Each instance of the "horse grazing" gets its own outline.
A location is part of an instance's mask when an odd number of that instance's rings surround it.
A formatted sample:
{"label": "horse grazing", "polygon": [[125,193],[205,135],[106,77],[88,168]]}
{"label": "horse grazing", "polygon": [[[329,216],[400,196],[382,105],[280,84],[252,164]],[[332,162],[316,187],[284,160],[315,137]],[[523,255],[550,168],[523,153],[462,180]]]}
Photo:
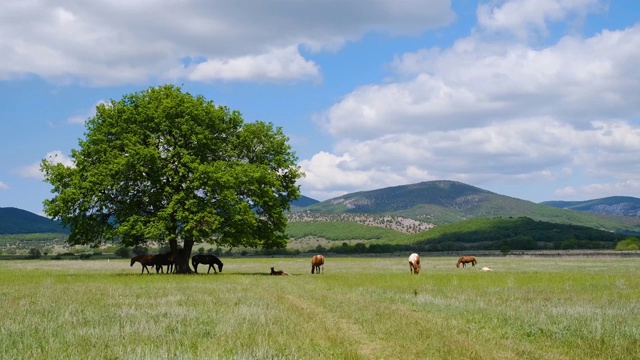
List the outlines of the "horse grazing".
{"label": "horse grazing", "polygon": [[476,258],[473,256],[463,256],[458,259],[458,261],[455,267],[459,268],[461,263],[463,266],[463,268],[467,266],[466,265],[467,263],[471,263],[473,267],[477,263]]}
{"label": "horse grazing", "polygon": [[271,271],[270,275],[289,275],[286,271],[280,270],[274,270],[274,267],[271,267]]}
{"label": "horse grazing", "polygon": [[138,255],[131,258],[131,262],[130,266],[133,266],[135,262],[139,262],[142,266],[142,270],[141,274],[143,274],[145,269],[146,269],[148,274],[150,274],[149,270],[146,266],[153,266],[154,264],[154,257],[151,255]]}
{"label": "horse grazing", "polygon": [[214,273],[217,273],[216,268],[215,270],[214,264],[218,266],[219,272],[222,272],[223,264],[219,258],[213,255],[209,254],[205,255],[206,254],[197,254],[192,257],[192,266],[197,274],[197,268],[199,264],[209,264],[207,275],[213,267]]}
{"label": "horse grazing", "polygon": [[412,254],[411,254],[408,260],[409,260],[410,270],[412,274],[419,274],[419,272],[421,268],[419,255],[415,253],[414,253]]}
{"label": "horse grazing", "polygon": [[316,255],[312,257],[311,262],[312,266],[311,273],[314,274],[317,270],[317,273],[323,273],[324,263],[324,256],[322,255]]}
{"label": "horse grazing", "polygon": [[163,266],[167,266],[167,274],[173,273],[174,267],[174,260],[172,252],[168,252],[164,254],[153,255],[153,259],[156,269],[156,273],[163,272]]}

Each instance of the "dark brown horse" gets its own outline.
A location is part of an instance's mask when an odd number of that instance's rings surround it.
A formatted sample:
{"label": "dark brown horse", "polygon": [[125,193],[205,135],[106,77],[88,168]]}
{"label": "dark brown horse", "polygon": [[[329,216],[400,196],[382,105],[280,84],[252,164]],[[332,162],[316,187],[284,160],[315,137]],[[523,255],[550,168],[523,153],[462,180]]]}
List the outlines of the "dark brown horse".
{"label": "dark brown horse", "polygon": [[214,265],[217,265],[219,272],[222,272],[223,264],[219,258],[213,255],[207,254],[208,255],[202,254],[197,254],[192,257],[192,266],[197,274],[197,268],[199,264],[208,264],[209,266],[207,273],[209,273],[213,267],[214,273],[217,273]]}
{"label": "dark brown horse", "polygon": [[477,262],[476,258],[473,256],[463,256],[458,259],[458,261],[455,267],[459,268],[461,263],[463,266],[463,268],[466,267],[466,264],[471,262],[472,266],[475,266]]}
{"label": "dark brown horse", "polygon": [[419,255],[416,253],[412,253],[408,259],[410,267],[410,270],[412,274],[419,274],[419,272],[421,268]]}
{"label": "dark brown horse", "polygon": [[311,273],[314,274],[314,272],[321,273],[321,270],[323,274],[324,262],[324,256],[322,255],[316,255],[312,257],[311,262],[312,266]]}
{"label": "dark brown horse", "polygon": [[142,266],[142,270],[141,274],[143,274],[145,269],[146,271],[147,269],[147,273],[150,274],[149,270],[147,266],[153,266],[154,264],[154,259],[153,255],[138,255],[133,257],[132,256],[130,266],[133,266],[135,262],[139,262]]}
{"label": "dark brown horse", "polygon": [[271,271],[270,275],[289,275],[286,271],[280,270],[274,270],[274,267],[271,267]]}
{"label": "dark brown horse", "polygon": [[174,269],[174,263],[173,254],[170,252],[166,252],[168,253],[162,254],[153,255],[153,258],[154,264],[156,268],[156,272],[163,272],[163,266],[167,266],[167,274],[172,273]]}

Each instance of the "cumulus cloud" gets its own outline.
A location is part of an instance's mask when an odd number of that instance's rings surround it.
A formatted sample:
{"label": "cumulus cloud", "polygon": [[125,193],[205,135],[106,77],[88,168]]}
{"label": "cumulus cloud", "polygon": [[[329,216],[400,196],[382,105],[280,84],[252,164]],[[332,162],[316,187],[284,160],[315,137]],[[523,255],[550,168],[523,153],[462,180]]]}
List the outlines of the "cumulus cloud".
{"label": "cumulus cloud", "polygon": [[224,80],[276,81],[303,79],[309,78],[314,79],[319,78],[320,74],[318,66],[313,62],[304,59],[295,47],[288,47],[290,48],[277,49],[266,54],[262,54],[255,56],[245,56],[226,60],[216,59],[209,60],[186,68],[187,78],[193,81]]}
{"label": "cumulus cloud", "polygon": [[[44,178],[44,174],[40,170],[40,161],[27,166],[22,167],[16,171],[17,175],[27,178],[42,179]],[[46,154],[45,159],[49,162],[55,164],[61,163],[63,165],[72,167],[74,164],[72,159],[66,156],[59,150],[55,150]]]}
{"label": "cumulus cloud", "polygon": [[595,180],[607,176],[613,183],[560,190],[563,194],[575,196],[593,193],[607,186],[613,191],[623,189],[640,192],[633,184],[640,180],[640,125],[640,104],[634,96],[640,92],[640,69],[635,65],[640,57],[640,24],[622,30],[606,30],[587,38],[577,35],[567,35],[545,46],[529,45],[527,36],[511,38],[487,36],[487,30],[526,34],[544,31],[550,22],[601,9],[601,2],[588,0],[516,0],[482,3],[478,9],[480,29],[447,48],[429,48],[398,55],[390,65],[393,75],[386,83],[361,86],[318,115],[322,128],[337,140],[332,151],[301,162],[307,176],[303,183],[308,188],[329,193],[345,186],[342,179],[355,174],[361,189],[435,179],[451,179],[478,184],[488,180],[523,183],[548,182],[580,174]]}
{"label": "cumulus cloud", "polygon": [[574,186],[563,187],[555,191],[554,194],[560,198],[565,199],[570,199],[576,197],[587,199],[601,198],[611,196],[619,196],[622,194],[634,193],[636,194],[640,193],[640,180],[635,179],[626,181],[610,183],[597,183],[574,187]]}
{"label": "cumulus cloud", "polygon": [[[34,1],[4,2],[0,3],[0,35],[0,80],[32,73],[55,82],[77,82],[94,85],[141,83],[149,79],[184,78],[195,80],[240,80],[255,79],[263,81],[317,80],[319,70],[316,64],[300,55],[298,48],[320,51],[335,49],[372,31],[394,34],[416,34],[431,28],[447,25],[454,19],[449,0],[433,0],[427,7],[419,0],[402,1],[376,0],[365,6],[358,0],[289,2],[256,0],[237,2],[213,2],[191,1],[168,2],[155,0],[131,2],[104,0],[85,2],[66,0],[54,2]],[[190,67],[183,59],[201,59],[200,64]],[[283,67],[288,61],[292,68]]]}
{"label": "cumulus cloud", "polygon": [[3,182],[1,180],[0,183],[0,190],[5,190],[9,189],[9,186]]}
{"label": "cumulus cloud", "polygon": [[526,39],[534,34],[547,35],[549,22],[557,22],[572,17],[579,19],[584,17],[587,13],[599,11],[606,7],[602,0],[512,0],[510,1],[501,1],[497,5],[495,1],[489,3],[479,4],[477,14],[479,27],[484,31],[499,32],[508,32],[521,39]]}

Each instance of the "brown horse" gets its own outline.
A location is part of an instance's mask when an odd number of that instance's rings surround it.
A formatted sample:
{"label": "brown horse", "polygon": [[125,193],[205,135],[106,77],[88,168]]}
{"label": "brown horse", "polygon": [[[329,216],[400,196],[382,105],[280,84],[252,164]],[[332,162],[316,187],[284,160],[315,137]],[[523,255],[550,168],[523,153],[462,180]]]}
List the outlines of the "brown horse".
{"label": "brown horse", "polygon": [[168,253],[162,254],[153,255],[153,258],[154,264],[156,268],[156,273],[161,272],[163,272],[163,266],[167,266],[167,274],[172,273],[173,271],[174,263],[173,254],[170,252],[166,252]]}
{"label": "brown horse", "polygon": [[146,271],[147,269],[147,273],[150,274],[149,270],[146,266],[152,266],[155,264],[154,261],[154,256],[152,255],[138,255],[133,257],[132,256],[130,266],[133,266],[135,262],[139,262],[142,266],[142,270],[141,274],[143,274],[145,269]]}
{"label": "brown horse", "polygon": [[289,275],[286,271],[280,270],[274,270],[274,267],[271,267],[271,271],[270,275]]}
{"label": "brown horse", "polygon": [[463,266],[463,268],[466,267],[466,263],[471,263],[474,267],[477,262],[476,258],[473,256],[463,256],[458,259],[458,261],[455,267],[459,268],[461,263]]}
{"label": "brown horse", "polygon": [[314,274],[317,270],[317,273],[323,273],[324,263],[324,256],[322,255],[316,255],[312,257],[311,262],[312,266],[311,273]]}
{"label": "brown horse", "polygon": [[408,260],[409,260],[410,270],[412,274],[419,274],[419,272],[421,268],[419,255],[415,253],[414,253],[412,254],[411,254]]}

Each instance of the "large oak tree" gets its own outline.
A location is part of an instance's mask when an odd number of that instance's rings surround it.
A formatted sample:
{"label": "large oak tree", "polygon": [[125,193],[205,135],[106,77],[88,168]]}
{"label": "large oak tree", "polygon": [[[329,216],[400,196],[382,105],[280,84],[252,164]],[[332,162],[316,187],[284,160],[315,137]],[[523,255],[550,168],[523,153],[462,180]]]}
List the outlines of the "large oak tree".
{"label": "large oak tree", "polygon": [[45,158],[40,166],[52,187],[53,198],[44,201],[45,214],[61,221],[71,229],[68,243],[97,245],[107,241],[118,241],[127,246],[139,245],[149,241],[168,242],[175,257],[178,272],[191,272],[188,262],[194,243],[207,242],[230,247],[277,248],[286,246],[286,212],[291,201],[301,195],[296,183],[302,174],[296,163],[297,159],[281,129],[264,122],[245,123],[238,111],[231,111],[199,96],[193,96],[172,85],[165,85],[126,95],[120,100],[98,105],[95,116],[87,120],[85,138],[79,140],[79,149],[72,150],[73,167]]}

